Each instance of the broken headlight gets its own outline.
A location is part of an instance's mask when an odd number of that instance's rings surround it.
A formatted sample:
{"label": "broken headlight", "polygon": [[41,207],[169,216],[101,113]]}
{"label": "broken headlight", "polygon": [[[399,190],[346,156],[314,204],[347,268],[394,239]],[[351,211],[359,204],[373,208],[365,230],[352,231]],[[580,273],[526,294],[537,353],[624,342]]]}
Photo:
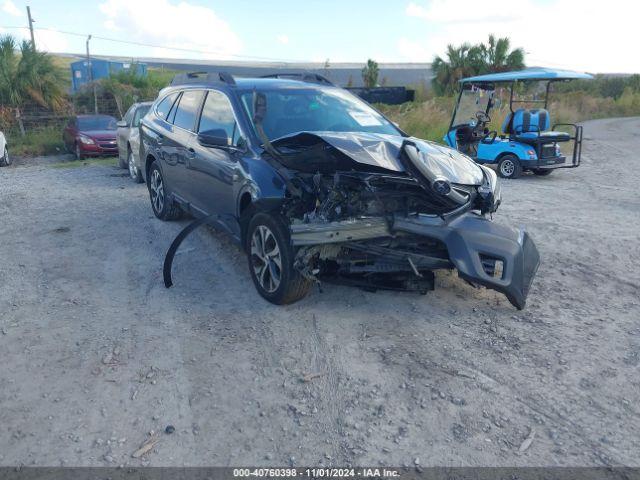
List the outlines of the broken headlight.
{"label": "broken headlight", "polygon": [[491,213],[495,212],[501,203],[501,187],[496,174],[493,170],[487,167],[480,166],[483,172],[483,183],[477,188],[479,199],[479,207],[482,214]]}

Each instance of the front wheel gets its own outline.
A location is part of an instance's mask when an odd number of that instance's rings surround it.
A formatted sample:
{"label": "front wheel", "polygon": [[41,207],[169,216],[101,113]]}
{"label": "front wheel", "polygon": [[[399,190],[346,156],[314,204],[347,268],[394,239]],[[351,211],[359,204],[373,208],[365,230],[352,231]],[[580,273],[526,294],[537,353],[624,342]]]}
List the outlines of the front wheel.
{"label": "front wheel", "polygon": [[501,178],[510,179],[515,179],[519,177],[522,173],[522,166],[519,159],[514,155],[506,155],[501,158],[498,164],[498,173]]}
{"label": "front wheel", "polygon": [[137,183],[143,183],[144,180],[138,167],[136,167],[132,152],[129,150],[128,155],[127,164],[131,178]]}
{"label": "front wheel", "polygon": [[311,282],[303,277],[293,266],[295,253],[290,244],[288,228],[284,221],[278,217],[263,213],[259,213],[252,218],[247,229],[246,244],[250,274],[258,293],[269,302],[280,305],[293,303],[306,296],[311,286]]}
{"label": "front wheel", "polygon": [[153,162],[149,171],[149,181],[148,186],[153,212],[156,217],[164,221],[174,220],[179,219],[182,215],[182,211],[179,207],[168,194],[161,169],[156,162]]}
{"label": "front wheel", "polygon": [[553,169],[532,169],[533,173],[538,176],[546,176],[550,175],[553,171]]}

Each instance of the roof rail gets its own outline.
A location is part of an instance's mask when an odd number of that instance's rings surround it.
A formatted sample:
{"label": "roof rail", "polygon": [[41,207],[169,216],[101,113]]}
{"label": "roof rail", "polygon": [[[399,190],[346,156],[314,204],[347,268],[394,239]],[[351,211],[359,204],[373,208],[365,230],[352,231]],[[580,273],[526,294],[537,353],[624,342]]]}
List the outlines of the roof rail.
{"label": "roof rail", "polygon": [[309,72],[285,72],[281,73],[277,73],[265,75],[261,76],[261,78],[266,78],[287,79],[298,80],[309,83],[313,83],[325,85],[334,86],[334,84],[324,76],[315,73]]}
{"label": "roof rail", "polygon": [[194,83],[205,83],[209,82],[216,83],[224,83],[230,85],[235,85],[236,83],[232,75],[227,72],[208,72],[199,71],[195,72],[191,72],[175,75],[171,82],[171,85]]}

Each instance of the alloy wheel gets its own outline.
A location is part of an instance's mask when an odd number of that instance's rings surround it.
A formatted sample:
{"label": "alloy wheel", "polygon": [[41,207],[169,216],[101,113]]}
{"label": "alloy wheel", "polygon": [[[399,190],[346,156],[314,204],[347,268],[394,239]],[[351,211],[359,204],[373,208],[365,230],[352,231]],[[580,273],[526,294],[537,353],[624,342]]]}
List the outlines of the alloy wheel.
{"label": "alloy wheel", "polygon": [[164,205],[164,191],[162,179],[160,172],[156,169],[154,169],[151,177],[150,184],[150,188],[151,198],[152,204],[156,212],[162,212]]}
{"label": "alloy wheel", "polygon": [[137,176],[137,168],[134,163],[133,156],[132,152],[128,152],[128,167],[130,175],[132,179],[136,180]]}
{"label": "alloy wheel", "polygon": [[500,170],[503,176],[505,177],[509,177],[513,175],[515,168],[515,166],[512,160],[507,159],[502,162],[500,166]]}
{"label": "alloy wheel", "polygon": [[257,280],[260,285],[266,292],[271,293],[277,290],[281,282],[282,264],[282,256],[276,238],[270,229],[264,225],[260,225],[254,230],[251,241],[251,263]]}

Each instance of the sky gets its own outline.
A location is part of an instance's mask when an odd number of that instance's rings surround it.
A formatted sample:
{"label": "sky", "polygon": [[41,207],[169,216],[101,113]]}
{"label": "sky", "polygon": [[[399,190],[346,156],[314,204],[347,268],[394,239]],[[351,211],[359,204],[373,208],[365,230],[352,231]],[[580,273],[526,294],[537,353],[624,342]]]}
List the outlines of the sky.
{"label": "sky", "polygon": [[511,38],[512,46],[525,48],[527,65],[603,73],[640,73],[640,54],[636,49],[640,19],[640,3],[635,0],[481,0],[112,0],[0,0],[0,33],[28,39],[26,5],[30,5],[35,24],[37,48],[53,52],[84,53],[86,34],[92,34],[91,53],[132,57],[162,57],[192,59],[300,62],[365,62],[369,57],[379,62],[430,62],[434,55],[443,55],[448,44],[485,41],[490,33]]}

